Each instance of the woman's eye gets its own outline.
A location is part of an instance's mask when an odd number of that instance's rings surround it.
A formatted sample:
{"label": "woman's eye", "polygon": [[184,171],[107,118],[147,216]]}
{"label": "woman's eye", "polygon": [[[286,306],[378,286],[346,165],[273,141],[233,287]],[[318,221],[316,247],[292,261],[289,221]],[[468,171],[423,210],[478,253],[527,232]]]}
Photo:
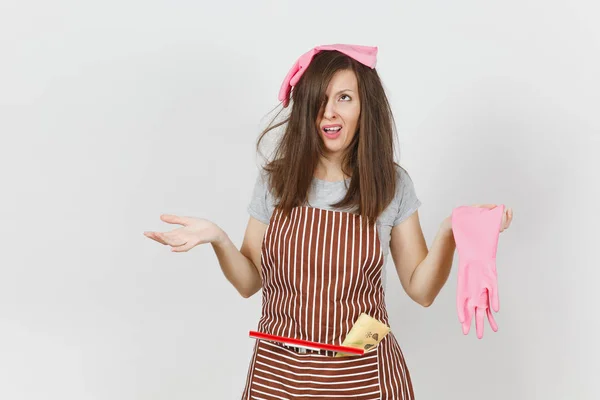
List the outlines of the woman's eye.
{"label": "woman's eye", "polygon": [[349,99],[347,100],[351,100],[351,97],[349,95],[345,94],[341,96],[340,99],[343,99],[345,97]]}

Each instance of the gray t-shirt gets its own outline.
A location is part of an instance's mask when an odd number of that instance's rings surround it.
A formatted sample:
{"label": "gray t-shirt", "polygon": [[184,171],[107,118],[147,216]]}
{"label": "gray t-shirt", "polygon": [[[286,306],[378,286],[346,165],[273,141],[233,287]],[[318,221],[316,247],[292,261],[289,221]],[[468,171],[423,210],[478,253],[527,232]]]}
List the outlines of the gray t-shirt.
{"label": "gray t-shirt", "polygon": [[[413,182],[406,170],[396,165],[397,190],[393,200],[378,218],[376,223],[384,258],[384,266],[382,273],[383,285],[386,286],[386,267],[389,254],[391,229],[405,220],[420,207],[421,203],[416,194]],[[314,178],[311,187],[308,198],[309,205],[313,207],[331,210],[337,210],[330,206],[343,198],[347,190],[350,178],[345,181],[330,182]],[[267,187],[267,175],[262,169],[257,176],[250,203],[247,208],[248,213],[253,217],[262,222],[268,224],[274,210],[275,199]]]}

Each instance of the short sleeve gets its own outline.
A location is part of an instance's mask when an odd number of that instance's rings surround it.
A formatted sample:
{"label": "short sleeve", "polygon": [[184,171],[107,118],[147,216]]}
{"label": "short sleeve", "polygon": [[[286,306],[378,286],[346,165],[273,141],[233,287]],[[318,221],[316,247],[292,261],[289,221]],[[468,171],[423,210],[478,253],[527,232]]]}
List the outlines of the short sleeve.
{"label": "short sleeve", "polygon": [[251,197],[251,199],[247,207],[247,210],[250,215],[256,219],[266,224],[270,223],[271,213],[269,203],[269,194],[267,188],[266,174],[261,170],[257,176]]}
{"label": "short sleeve", "polygon": [[401,167],[397,167],[397,188],[396,201],[397,211],[394,219],[393,226],[398,225],[412,215],[422,204],[417,195],[413,181],[407,171]]}

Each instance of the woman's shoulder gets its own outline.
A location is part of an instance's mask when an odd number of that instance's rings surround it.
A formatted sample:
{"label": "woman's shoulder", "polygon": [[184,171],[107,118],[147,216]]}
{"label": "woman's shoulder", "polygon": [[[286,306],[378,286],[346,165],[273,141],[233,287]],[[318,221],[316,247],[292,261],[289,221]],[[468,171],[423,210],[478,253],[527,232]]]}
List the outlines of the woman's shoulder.
{"label": "woman's shoulder", "polygon": [[395,166],[396,174],[395,178],[396,180],[395,194],[392,200],[380,217],[381,223],[388,225],[395,226],[410,216],[421,204],[416,192],[415,185],[409,172],[406,168],[396,163]]}
{"label": "woman's shoulder", "polygon": [[422,204],[417,194],[416,185],[407,169],[398,165],[397,198],[396,202],[398,209],[392,225],[394,226],[402,222],[415,212]]}
{"label": "woman's shoulder", "polygon": [[402,194],[404,190],[406,190],[407,186],[415,186],[411,176],[408,171],[406,167],[400,166],[402,165],[395,163],[396,177],[396,190],[397,194]]}
{"label": "woman's shoulder", "polygon": [[268,172],[263,168],[259,168],[255,179],[250,201],[247,208],[250,215],[264,223],[268,224],[274,209],[274,200],[270,189]]}

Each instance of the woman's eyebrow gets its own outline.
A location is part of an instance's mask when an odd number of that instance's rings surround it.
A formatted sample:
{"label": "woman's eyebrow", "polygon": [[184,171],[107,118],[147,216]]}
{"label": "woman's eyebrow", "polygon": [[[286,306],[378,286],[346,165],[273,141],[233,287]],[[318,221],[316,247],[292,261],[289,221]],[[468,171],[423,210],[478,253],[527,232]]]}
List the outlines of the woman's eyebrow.
{"label": "woman's eyebrow", "polygon": [[350,92],[354,92],[353,90],[349,89],[343,89],[339,91],[335,94],[337,95],[342,94],[340,93],[348,91]]}

